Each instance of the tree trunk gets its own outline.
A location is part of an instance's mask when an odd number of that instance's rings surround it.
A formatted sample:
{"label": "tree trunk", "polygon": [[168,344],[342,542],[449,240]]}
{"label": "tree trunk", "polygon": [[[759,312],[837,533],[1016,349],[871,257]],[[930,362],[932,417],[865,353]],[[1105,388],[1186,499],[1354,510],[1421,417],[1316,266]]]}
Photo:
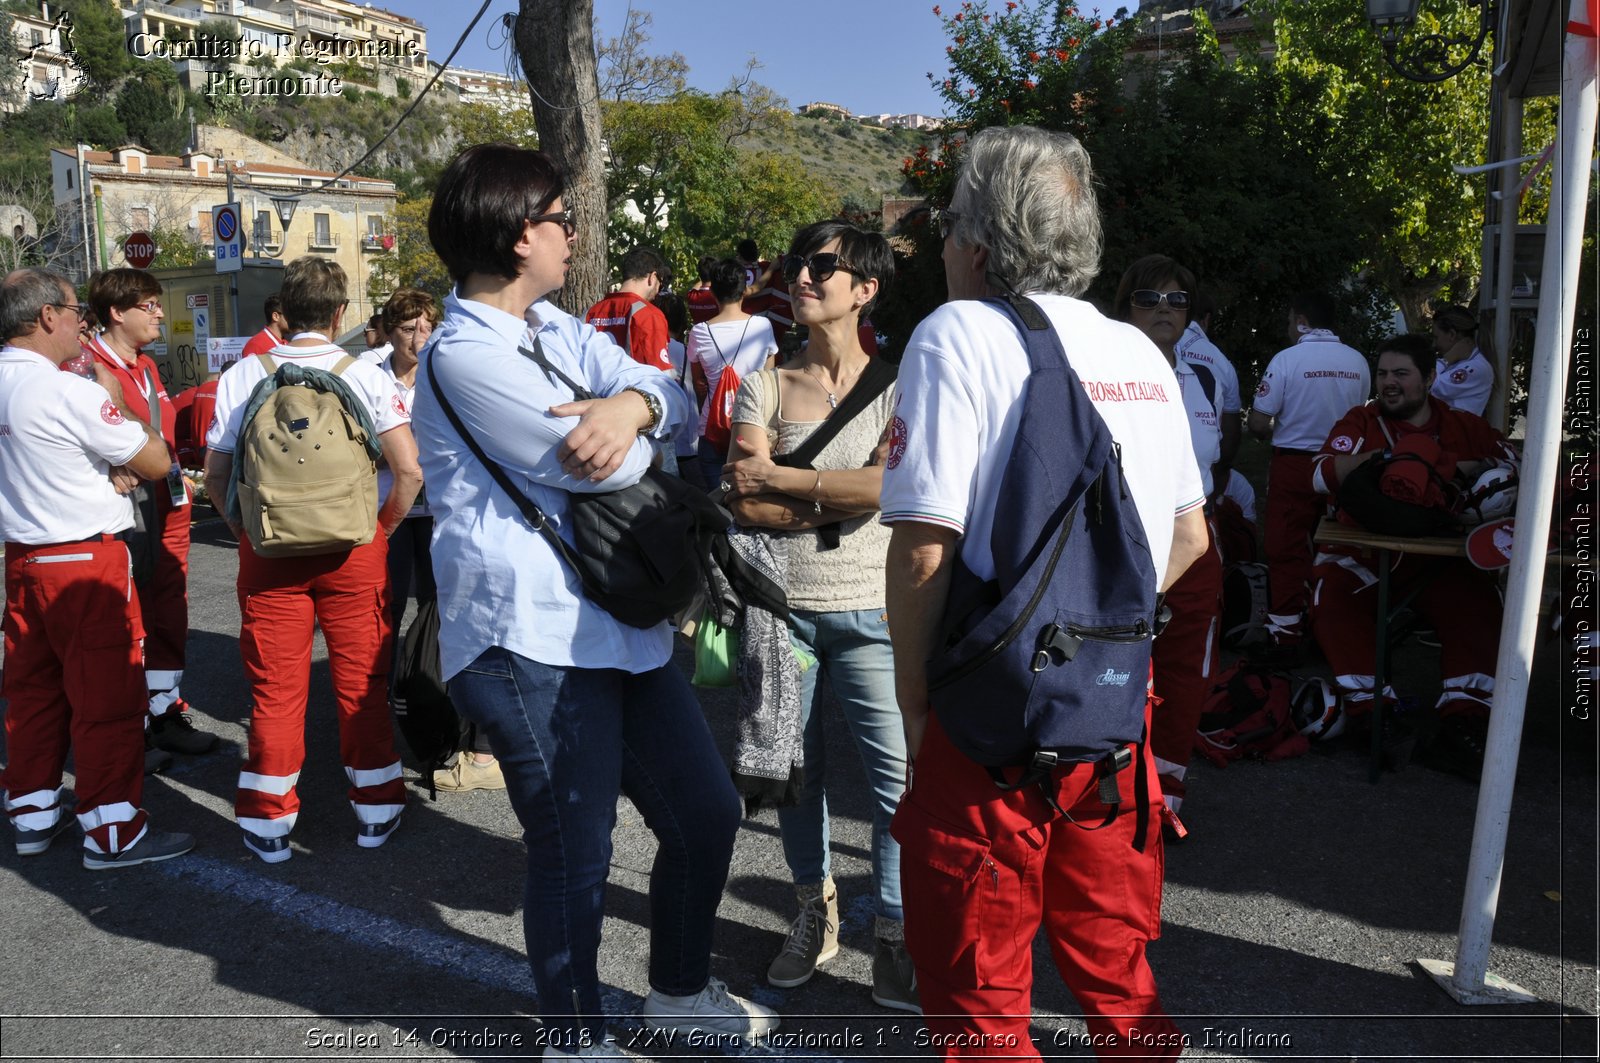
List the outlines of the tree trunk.
{"label": "tree trunk", "polygon": [[606,192],[596,56],[593,39],[593,0],[521,0],[515,40],[519,57],[531,89],[531,104],[542,148],[568,169],[570,185],[562,198],[576,214],[577,239],[565,287],[552,297],[565,310],[580,315],[603,296],[608,285]]}

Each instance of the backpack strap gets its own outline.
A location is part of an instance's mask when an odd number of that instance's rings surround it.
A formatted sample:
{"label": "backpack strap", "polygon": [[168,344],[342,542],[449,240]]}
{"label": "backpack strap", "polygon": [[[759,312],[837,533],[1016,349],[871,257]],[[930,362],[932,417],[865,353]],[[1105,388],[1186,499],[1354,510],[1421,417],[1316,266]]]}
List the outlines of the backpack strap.
{"label": "backpack strap", "polygon": [[355,356],[346,353],[329,371],[336,376],[341,376],[347,368],[358,360]]}
{"label": "backpack strap", "polygon": [[267,353],[262,353],[255,356],[261,361],[265,368],[267,375],[271,376],[275,374],[278,366],[275,360]]}

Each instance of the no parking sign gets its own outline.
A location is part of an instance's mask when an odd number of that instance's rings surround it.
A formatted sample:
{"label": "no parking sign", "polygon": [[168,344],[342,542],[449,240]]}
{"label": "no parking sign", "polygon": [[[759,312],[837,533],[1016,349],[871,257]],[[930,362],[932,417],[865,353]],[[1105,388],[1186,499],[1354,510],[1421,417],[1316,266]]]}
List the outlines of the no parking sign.
{"label": "no parking sign", "polygon": [[243,234],[240,219],[240,206],[235,202],[214,207],[213,212],[213,227],[215,268],[217,273],[236,272],[242,270],[243,256]]}

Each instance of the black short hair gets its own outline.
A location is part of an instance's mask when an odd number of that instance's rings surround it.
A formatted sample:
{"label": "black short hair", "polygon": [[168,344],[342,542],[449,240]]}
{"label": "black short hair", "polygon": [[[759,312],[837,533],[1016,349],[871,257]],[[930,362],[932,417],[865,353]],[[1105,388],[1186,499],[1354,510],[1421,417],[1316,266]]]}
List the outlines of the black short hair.
{"label": "black short hair", "polygon": [[1437,356],[1430,338],[1419,334],[1398,334],[1386,338],[1377,346],[1377,354],[1380,358],[1385,353],[1396,353],[1404,355],[1412,360],[1421,376],[1425,378],[1434,376],[1437,366]]}
{"label": "black short hair", "polygon": [[866,319],[894,276],[893,251],[881,233],[866,230],[841,219],[830,219],[813,223],[797,231],[790,245],[789,254],[809,256],[825,245],[837,239],[842,262],[854,269],[853,286],[869,278],[878,280],[878,292],[861,308],[860,319]]}
{"label": "black short hair", "polygon": [[697,262],[697,273],[699,281],[708,282],[711,278],[711,273],[718,260],[715,255],[701,255]]}
{"label": "black short hair", "polygon": [[690,318],[686,302],[680,294],[669,292],[663,292],[654,299],[654,304],[663,314],[667,322],[669,333],[675,337],[683,336],[690,326]]}
{"label": "black short hair", "polygon": [[736,254],[745,261],[754,262],[758,260],[759,256],[758,246],[753,239],[745,238],[736,245]]}
{"label": "black short hair", "polygon": [[274,294],[267,297],[263,304],[263,314],[266,322],[270,324],[274,313],[281,313],[281,296],[278,294]]}
{"label": "black short hair", "polygon": [[654,249],[647,247],[636,247],[624,256],[621,263],[621,272],[623,281],[646,278],[652,273],[658,274],[664,287],[670,284],[672,277],[672,270],[662,255]]}
{"label": "black short hair", "polygon": [[1309,327],[1334,330],[1337,318],[1337,309],[1334,300],[1325,293],[1318,291],[1303,291],[1295,294],[1290,304],[1292,313],[1299,316],[1304,316]]}
{"label": "black short hair", "polygon": [[454,281],[460,282],[473,272],[513,280],[520,271],[513,248],[521,237],[526,220],[543,213],[561,196],[567,182],[565,167],[546,153],[505,143],[468,146],[452,160],[438,182],[428,218],[429,241]]}
{"label": "black short hair", "polygon": [[711,271],[710,284],[711,290],[720,306],[741,301],[747,282],[747,274],[744,266],[736,259],[728,258],[717,262]]}

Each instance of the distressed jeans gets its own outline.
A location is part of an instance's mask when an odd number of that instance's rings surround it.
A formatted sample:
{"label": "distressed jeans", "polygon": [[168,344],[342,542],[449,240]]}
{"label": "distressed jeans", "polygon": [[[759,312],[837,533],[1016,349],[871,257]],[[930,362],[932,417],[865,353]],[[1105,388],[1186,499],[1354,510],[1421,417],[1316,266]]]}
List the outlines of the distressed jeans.
{"label": "distressed jeans", "polygon": [[890,826],[906,782],[906,751],[903,725],[894,690],[893,658],[883,609],[840,612],[791,611],[792,636],[815,656],[818,663],[801,675],[801,692],[805,783],[797,804],[779,809],[779,823],[786,860],[796,884],[808,885],[822,882],[830,874],[825,715],[819,705],[819,672],[826,674],[856,745],[874,800],[872,816],[872,870],[876,896],[876,915],[902,922],[899,845],[890,834]]}
{"label": "distressed jeans", "polygon": [[628,795],[660,843],[651,873],[649,983],[665,995],[697,994],[708,983],[712,930],[728,871],[742,807],[689,684],[672,663],[644,674],[546,665],[493,646],[449,681],[449,692],[458,712],[485,733],[500,763],[529,854],[524,907],[526,945],[542,1017],[553,1030],[569,1036],[586,1029],[597,1042],[605,1031],[597,964],[618,794]]}

